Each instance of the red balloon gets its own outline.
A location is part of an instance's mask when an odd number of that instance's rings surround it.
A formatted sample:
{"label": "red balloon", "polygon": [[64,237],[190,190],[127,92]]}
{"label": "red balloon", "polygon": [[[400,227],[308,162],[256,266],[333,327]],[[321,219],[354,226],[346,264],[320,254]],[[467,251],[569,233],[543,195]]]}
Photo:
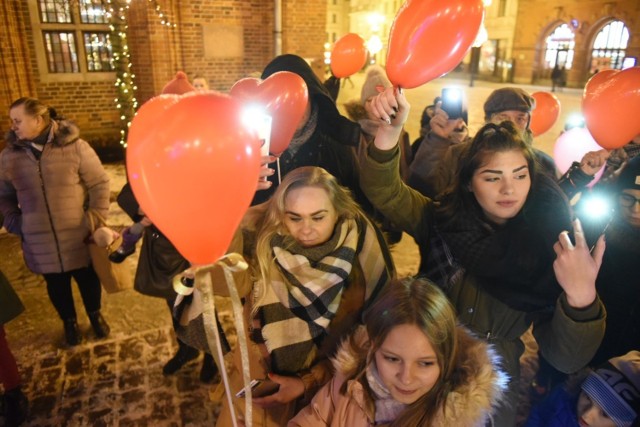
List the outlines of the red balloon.
{"label": "red balloon", "polygon": [[614,75],[619,72],[618,70],[606,69],[595,74],[589,79],[585,86],[583,93],[583,98],[585,98],[587,93],[590,93],[594,91],[596,87],[603,83],[604,83]]}
{"label": "red balloon", "polygon": [[150,135],[149,129],[151,129],[155,126],[158,116],[162,114],[168,107],[177,103],[180,98],[180,95],[168,94],[163,94],[150,99],[141,106],[137,111],[130,125],[127,137],[127,145],[129,145],[129,141],[142,139]]}
{"label": "red balloon", "polygon": [[637,119],[637,114],[640,110],[640,67],[633,67],[620,71],[614,71],[598,78],[602,72],[597,73],[586,85],[582,105],[583,113],[587,127],[594,138],[601,147],[610,150],[624,146],[640,133],[640,123]]}
{"label": "red balloon", "polygon": [[142,209],[151,220],[169,239],[183,256],[195,265],[205,265],[213,263],[225,254],[235,232],[255,193],[260,165],[260,145],[257,134],[242,124],[242,107],[238,101],[224,94],[209,92],[185,97],[158,116],[153,126],[147,129],[150,137],[130,138],[127,156],[127,173],[133,192]]}
{"label": "red balloon", "polygon": [[559,117],[560,111],[560,103],[556,96],[548,92],[535,92],[532,95],[536,102],[535,108],[532,112],[531,117],[530,128],[534,136],[540,135],[551,129]]}
{"label": "red balloon", "polygon": [[255,102],[260,104],[272,118],[272,123],[270,143],[270,153],[278,156],[287,149],[292,138],[305,113],[308,102],[308,90],[305,81],[297,74],[286,71],[281,71],[273,74],[263,81],[247,78],[240,80],[233,85],[230,91],[230,95],[246,103]]}
{"label": "red balloon", "polygon": [[236,98],[241,99],[250,99],[254,97],[257,93],[261,80],[257,78],[248,77],[239,80],[231,87],[230,91],[230,95]]}
{"label": "red balloon", "polygon": [[[602,150],[593,138],[587,129],[576,127],[562,133],[556,141],[553,152],[553,157],[559,171],[564,174],[567,171],[574,161],[580,161],[585,154],[589,152]],[[594,179],[586,186],[591,187],[601,178],[604,171],[604,166],[595,174]]]}
{"label": "red balloon", "polygon": [[333,75],[338,78],[342,78],[350,76],[354,74],[365,66],[367,55],[367,51],[365,47],[365,41],[358,35],[354,33],[349,33],[339,39],[335,44],[331,54],[331,70]]}
{"label": "red balloon", "polygon": [[445,74],[453,69],[461,62],[477,36],[483,17],[484,10],[482,0],[407,0],[399,10],[391,27],[387,57],[386,70],[390,81],[396,86],[407,88],[417,87]]}

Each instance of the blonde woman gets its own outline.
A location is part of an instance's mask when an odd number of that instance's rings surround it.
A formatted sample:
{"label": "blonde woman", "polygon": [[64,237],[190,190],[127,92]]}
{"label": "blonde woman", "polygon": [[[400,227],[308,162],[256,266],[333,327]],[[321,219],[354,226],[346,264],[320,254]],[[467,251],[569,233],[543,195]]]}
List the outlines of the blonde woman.
{"label": "blonde woman", "polygon": [[[279,389],[266,397],[254,398],[253,426],[284,426],[331,377],[332,373],[328,359],[334,353],[338,343],[360,322],[362,312],[387,284],[394,274],[391,258],[382,236],[353,200],[349,191],[338,184],[336,179],[322,168],[310,166],[296,169],[288,173],[270,200],[264,204],[250,208],[231,248],[234,252],[243,252],[252,269],[250,277],[238,281],[240,294],[245,298],[245,312],[250,329],[249,348],[252,379],[271,379]],[[231,386],[235,392],[243,388],[240,355],[234,353],[235,369],[230,375]],[[217,426],[232,425],[226,399]],[[244,398],[234,397],[234,405],[237,413],[244,411]]]}

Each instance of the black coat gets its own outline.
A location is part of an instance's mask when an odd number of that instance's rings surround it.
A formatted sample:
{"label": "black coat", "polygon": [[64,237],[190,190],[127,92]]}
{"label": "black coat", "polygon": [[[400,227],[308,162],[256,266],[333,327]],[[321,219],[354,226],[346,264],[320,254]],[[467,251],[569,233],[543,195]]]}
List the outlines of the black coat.
{"label": "black coat", "polygon": [[[340,114],[330,94],[308,64],[301,58],[295,55],[287,54],[276,57],[265,69],[261,77],[265,79],[278,71],[287,71],[295,73],[301,76],[307,85],[309,92],[309,98],[318,112],[317,125],[315,130],[308,140],[303,144],[293,156],[287,149],[280,157],[280,174],[282,178],[293,169],[304,166],[320,166],[336,177],[340,184],[350,189],[358,202],[362,205],[365,210],[370,211],[370,204],[360,189],[359,182],[359,169],[356,154],[356,150],[360,141],[361,130],[359,125]],[[273,183],[271,189],[257,192],[253,200],[252,205],[264,202],[273,194],[278,185],[278,178],[277,173],[268,179]],[[275,163],[270,166],[275,169]]]}

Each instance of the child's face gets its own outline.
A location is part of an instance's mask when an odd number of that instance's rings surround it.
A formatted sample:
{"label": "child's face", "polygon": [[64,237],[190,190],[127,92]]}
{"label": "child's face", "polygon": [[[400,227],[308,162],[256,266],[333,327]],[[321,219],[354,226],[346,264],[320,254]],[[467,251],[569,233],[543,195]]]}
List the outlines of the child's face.
{"label": "child's face", "polygon": [[609,417],[603,409],[585,393],[582,391],[579,396],[577,407],[577,414],[578,422],[581,427],[616,427],[616,425]]}
{"label": "child's face", "polygon": [[406,404],[413,403],[432,389],[439,378],[440,370],[436,354],[429,340],[416,325],[404,324],[395,327],[390,331],[379,349],[375,352],[375,361],[381,380],[390,393],[394,400]]}

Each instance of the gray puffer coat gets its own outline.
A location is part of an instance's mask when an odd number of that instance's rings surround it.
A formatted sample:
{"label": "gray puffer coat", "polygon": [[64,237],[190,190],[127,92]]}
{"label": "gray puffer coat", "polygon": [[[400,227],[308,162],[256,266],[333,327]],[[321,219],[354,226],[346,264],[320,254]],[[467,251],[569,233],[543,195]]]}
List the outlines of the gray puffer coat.
{"label": "gray puffer coat", "polygon": [[[85,208],[94,210],[106,218],[108,213],[110,192],[109,179],[96,153],[87,142],[79,138],[79,130],[71,121],[52,121],[47,142],[39,159],[34,155],[28,141],[18,140],[14,132],[10,131],[7,136],[7,146],[0,154],[0,210],[4,216],[4,226],[10,232],[21,236],[25,262],[30,270],[40,274],[65,272],[88,266],[91,262],[85,240],[89,234],[89,227],[85,217]],[[88,194],[88,206],[84,205]]]}

